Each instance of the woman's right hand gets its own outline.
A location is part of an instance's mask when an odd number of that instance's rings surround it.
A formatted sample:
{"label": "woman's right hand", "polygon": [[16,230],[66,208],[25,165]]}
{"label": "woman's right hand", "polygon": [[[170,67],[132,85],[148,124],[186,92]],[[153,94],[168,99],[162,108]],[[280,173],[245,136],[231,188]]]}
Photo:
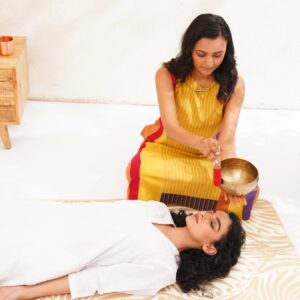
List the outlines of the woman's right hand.
{"label": "woman's right hand", "polygon": [[27,287],[23,286],[8,286],[6,287],[0,287],[0,300],[16,300],[23,299],[22,297],[24,289]]}
{"label": "woman's right hand", "polygon": [[213,162],[219,159],[220,157],[220,148],[219,143],[216,139],[210,138],[201,138],[199,145],[198,150],[210,160]]}
{"label": "woman's right hand", "polygon": [[247,201],[245,195],[238,196],[227,193],[224,192],[224,198],[227,203],[229,200],[229,205],[230,207],[234,207],[235,206],[239,208],[242,205],[246,206],[247,205]]}

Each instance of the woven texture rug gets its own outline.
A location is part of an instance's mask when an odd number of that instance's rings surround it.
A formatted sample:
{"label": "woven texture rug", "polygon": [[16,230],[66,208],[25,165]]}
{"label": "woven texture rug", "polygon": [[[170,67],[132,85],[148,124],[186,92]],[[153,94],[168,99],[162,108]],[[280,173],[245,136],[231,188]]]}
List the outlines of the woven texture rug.
{"label": "woven texture rug", "polygon": [[[295,250],[286,233],[271,203],[264,200],[258,200],[253,209],[250,221],[243,221],[243,225],[247,233],[246,244],[243,249],[242,254],[237,265],[231,271],[228,277],[224,279],[212,282],[207,288],[205,292],[195,292],[187,294],[182,293],[176,284],[162,290],[155,296],[147,297],[127,295],[118,293],[103,295],[95,295],[84,299],[93,300],[123,299],[134,300],[144,300],[148,299],[159,300],[163,300],[167,299],[174,300],[202,299],[239,300],[300,300],[300,259],[296,254]],[[70,295],[63,295],[59,296],[45,297],[42,299],[61,300],[70,300]]]}

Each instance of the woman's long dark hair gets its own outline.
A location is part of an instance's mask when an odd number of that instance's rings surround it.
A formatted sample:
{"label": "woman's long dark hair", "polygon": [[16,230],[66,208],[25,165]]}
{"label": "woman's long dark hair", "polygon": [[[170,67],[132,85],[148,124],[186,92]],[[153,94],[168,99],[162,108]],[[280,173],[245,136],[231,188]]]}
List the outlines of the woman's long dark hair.
{"label": "woman's long dark hair", "polygon": [[[228,233],[224,238],[214,244],[214,245],[217,250],[217,254],[213,255],[207,255],[204,251],[195,249],[185,250],[180,253],[180,258],[179,267],[177,271],[176,278],[177,283],[183,292],[195,291],[200,289],[204,290],[206,284],[214,279],[223,278],[227,276],[232,266],[236,264],[241,252],[241,248],[245,241],[245,232],[241,225],[239,218],[233,213],[228,213],[232,223]],[[185,219],[187,215],[184,210],[177,213],[171,213],[174,222],[177,227],[183,227],[187,225]]]}
{"label": "woman's long dark hair", "polygon": [[221,16],[210,14],[201,14],[192,21],[184,34],[182,39],[181,50],[177,57],[163,64],[169,71],[172,74],[180,81],[185,81],[186,76],[191,73],[193,68],[192,53],[196,43],[202,38],[207,38],[214,39],[219,36],[223,36],[227,42],[227,46],[224,58],[221,65],[213,72],[216,80],[220,85],[219,91],[217,97],[220,102],[224,103],[228,100],[234,89],[237,79],[237,73],[234,47],[231,32],[229,26]]}

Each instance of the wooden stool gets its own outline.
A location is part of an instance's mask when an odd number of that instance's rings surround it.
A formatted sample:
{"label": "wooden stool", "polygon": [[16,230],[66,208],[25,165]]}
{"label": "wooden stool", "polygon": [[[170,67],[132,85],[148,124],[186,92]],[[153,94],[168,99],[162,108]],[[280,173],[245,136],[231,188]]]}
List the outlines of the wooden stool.
{"label": "wooden stool", "polygon": [[29,88],[28,67],[27,58],[26,37],[13,37],[14,47],[14,53],[9,56],[0,56],[0,135],[5,149],[10,149],[11,145],[7,125],[15,124],[19,125],[21,121],[21,118],[29,92]]}

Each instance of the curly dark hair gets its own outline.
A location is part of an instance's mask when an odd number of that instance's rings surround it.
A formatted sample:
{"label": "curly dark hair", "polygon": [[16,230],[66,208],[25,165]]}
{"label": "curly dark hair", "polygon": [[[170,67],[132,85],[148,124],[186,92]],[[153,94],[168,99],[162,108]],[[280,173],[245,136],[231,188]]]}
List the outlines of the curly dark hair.
{"label": "curly dark hair", "polygon": [[[234,266],[237,262],[241,252],[241,248],[245,241],[245,232],[238,217],[233,213],[228,213],[231,220],[232,224],[227,235],[216,243],[214,245],[217,250],[217,254],[213,255],[207,255],[204,251],[196,249],[191,249],[180,252],[180,258],[179,267],[177,271],[176,278],[177,283],[183,292],[186,292],[199,290],[205,290],[205,285],[212,280],[219,278],[223,278],[227,276],[232,266]],[[171,213],[174,222],[177,227],[183,227],[187,225],[185,219],[187,215],[185,211],[182,210],[177,213]]]}
{"label": "curly dark hair", "polygon": [[221,103],[226,103],[233,91],[237,80],[238,72],[237,74],[235,55],[234,47],[231,32],[229,27],[225,20],[220,16],[212,14],[201,14],[194,19],[185,32],[182,39],[181,49],[177,57],[163,64],[169,71],[172,74],[180,81],[184,82],[187,75],[190,74],[193,68],[192,55],[192,51],[194,48],[196,43],[202,38],[207,38],[214,39],[222,35],[227,41],[227,46],[224,58],[221,64],[214,72],[215,79],[220,85],[220,86],[217,98]]}

